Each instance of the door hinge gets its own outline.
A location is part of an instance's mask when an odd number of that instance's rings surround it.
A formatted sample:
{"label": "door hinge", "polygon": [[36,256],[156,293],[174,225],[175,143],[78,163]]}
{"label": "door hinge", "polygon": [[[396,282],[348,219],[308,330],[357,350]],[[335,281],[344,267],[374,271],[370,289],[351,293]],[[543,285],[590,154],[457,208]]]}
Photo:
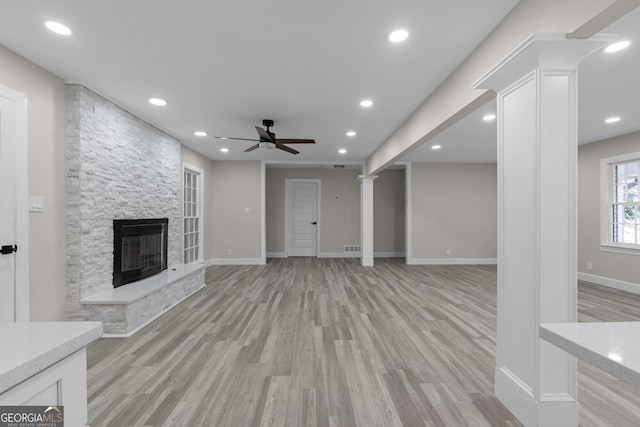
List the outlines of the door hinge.
{"label": "door hinge", "polygon": [[17,245],[3,245],[0,250],[0,254],[4,255],[6,254],[10,254],[17,251],[18,248]]}

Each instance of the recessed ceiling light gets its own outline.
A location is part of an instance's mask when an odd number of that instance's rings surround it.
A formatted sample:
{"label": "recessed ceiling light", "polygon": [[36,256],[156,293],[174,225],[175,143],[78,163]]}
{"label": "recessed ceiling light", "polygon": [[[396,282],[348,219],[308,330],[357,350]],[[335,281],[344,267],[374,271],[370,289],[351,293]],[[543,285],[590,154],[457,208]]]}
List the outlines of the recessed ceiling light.
{"label": "recessed ceiling light", "polygon": [[433,150],[437,150],[441,149],[441,145],[432,145],[431,148]]}
{"label": "recessed ceiling light", "polygon": [[496,115],[492,114],[488,114],[482,117],[484,118],[481,118],[485,121],[491,121],[496,119]]}
{"label": "recessed ceiling light", "polygon": [[356,136],[356,132],[354,131],[350,131],[346,132],[346,135],[350,137],[352,137]]}
{"label": "recessed ceiling light", "polygon": [[157,98],[149,98],[148,101],[150,103],[153,105],[160,106],[164,106],[168,103],[163,99]]}
{"label": "recessed ceiling light", "polygon": [[409,34],[407,30],[403,29],[397,29],[388,34],[388,40],[394,43],[398,43],[403,41],[406,40]]}
{"label": "recessed ceiling light", "polygon": [[373,101],[369,100],[370,99],[365,99],[360,102],[360,106],[363,107],[367,108],[372,106],[373,105]]}
{"label": "recessed ceiling light", "polygon": [[621,119],[622,118],[616,116],[614,117],[610,117],[605,120],[605,123],[614,123],[620,121]]}
{"label": "recessed ceiling light", "polygon": [[345,149],[340,149],[339,152],[341,154],[346,154],[347,152],[347,150]]}
{"label": "recessed ceiling light", "polygon": [[52,21],[45,21],[45,26],[50,30],[58,34],[67,36],[72,34],[72,30],[67,26],[58,22]]}
{"label": "recessed ceiling light", "polygon": [[606,49],[605,47],[605,52],[610,53],[616,52],[622,50],[626,48],[630,45],[630,41],[620,41],[609,45]]}
{"label": "recessed ceiling light", "polygon": [[221,148],[220,151],[224,153],[228,153],[229,151],[229,149],[227,148]]}
{"label": "recessed ceiling light", "polygon": [[194,134],[195,136],[202,137],[207,136],[207,132],[203,131],[195,131]]}

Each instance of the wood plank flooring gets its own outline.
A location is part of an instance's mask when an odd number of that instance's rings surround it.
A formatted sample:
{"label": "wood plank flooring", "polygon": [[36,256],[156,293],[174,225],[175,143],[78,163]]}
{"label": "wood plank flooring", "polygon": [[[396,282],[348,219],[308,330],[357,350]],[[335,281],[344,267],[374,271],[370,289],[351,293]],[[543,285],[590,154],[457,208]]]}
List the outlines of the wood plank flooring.
{"label": "wood plank flooring", "polygon": [[[294,258],[271,260],[264,266],[216,266],[208,269],[206,287],[133,336],[125,339],[100,339],[88,347],[89,424],[93,426],[385,426],[516,426],[520,425],[493,395],[495,356],[496,273],[495,266],[407,266],[401,260],[377,259],[375,268],[362,268],[357,259]],[[579,378],[582,426],[640,426],[640,404],[637,391],[598,371],[580,364]],[[624,310],[609,302],[599,288],[583,285],[580,294],[580,320],[628,320],[640,313],[640,298],[633,302],[623,294]]]}

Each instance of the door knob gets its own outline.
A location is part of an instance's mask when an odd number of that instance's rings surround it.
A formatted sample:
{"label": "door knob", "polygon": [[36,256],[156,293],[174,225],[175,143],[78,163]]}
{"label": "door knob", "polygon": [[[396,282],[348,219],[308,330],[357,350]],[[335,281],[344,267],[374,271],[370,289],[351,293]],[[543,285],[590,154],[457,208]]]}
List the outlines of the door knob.
{"label": "door knob", "polygon": [[315,221],[310,224],[315,225],[318,223]]}
{"label": "door knob", "polygon": [[10,254],[14,252],[17,252],[17,245],[3,245],[0,250],[0,254],[4,255],[6,254]]}

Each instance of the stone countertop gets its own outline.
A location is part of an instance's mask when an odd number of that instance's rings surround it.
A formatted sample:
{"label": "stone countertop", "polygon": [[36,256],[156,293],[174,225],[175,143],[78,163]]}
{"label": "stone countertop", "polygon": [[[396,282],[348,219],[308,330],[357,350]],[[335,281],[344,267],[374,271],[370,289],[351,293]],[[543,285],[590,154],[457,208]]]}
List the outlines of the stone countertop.
{"label": "stone countertop", "polygon": [[541,324],[539,328],[539,336],[545,340],[586,362],[625,382],[640,387],[640,322],[596,322],[594,323],[565,323]]}
{"label": "stone countertop", "polygon": [[0,393],[4,392],[86,346],[91,342],[102,336],[102,322],[18,322],[16,323],[0,323]]}

